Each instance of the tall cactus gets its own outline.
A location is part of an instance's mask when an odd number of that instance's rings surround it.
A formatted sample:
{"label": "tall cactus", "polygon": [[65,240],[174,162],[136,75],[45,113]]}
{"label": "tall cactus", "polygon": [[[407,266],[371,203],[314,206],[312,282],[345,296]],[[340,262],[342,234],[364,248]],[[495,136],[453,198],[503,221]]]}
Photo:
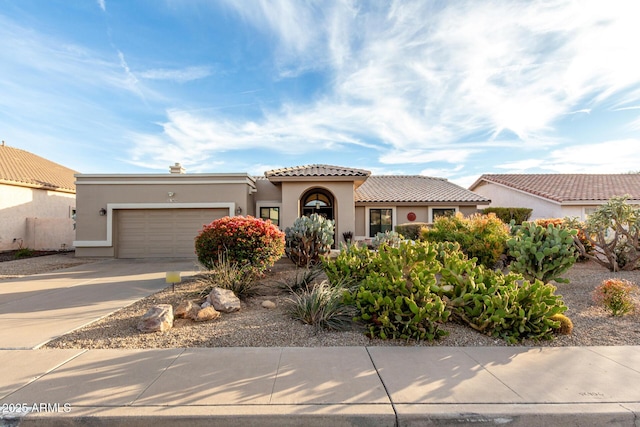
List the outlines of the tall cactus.
{"label": "tall cactus", "polygon": [[510,270],[517,273],[521,273],[526,278],[532,281],[536,279],[540,280],[545,284],[552,280],[565,283],[569,280],[558,277],[575,263],[578,255],[574,243],[574,236],[578,231],[549,224],[546,228],[531,222],[524,222],[521,226],[514,226],[514,237],[507,241],[509,255],[516,259],[511,263]]}
{"label": "tall cactus", "polygon": [[304,216],[296,219],[292,227],[285,228],[285,236],[286,242],[285,249],[285,253],[297,266],[306,267],[317,263],[321,257],[326,256],[330,251],[334,241],[334,221],[325,218],[317,214],[313,214],[309,216]]}

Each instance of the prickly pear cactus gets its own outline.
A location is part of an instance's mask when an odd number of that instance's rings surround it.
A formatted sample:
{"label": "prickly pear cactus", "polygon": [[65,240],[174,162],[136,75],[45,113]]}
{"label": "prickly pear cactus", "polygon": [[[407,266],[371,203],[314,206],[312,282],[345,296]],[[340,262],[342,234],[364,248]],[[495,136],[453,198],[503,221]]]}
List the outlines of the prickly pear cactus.
{"label": "prickly pear cactus", "polygon": [[297,265],[303,267],[312,265],[317,263],[320,259],[328,254],[334,241],[334,221],[325,218],[317,214],[313,214],[309,216],[304,216],[296,219],[292,227],[285,228],[285,254]]}
{"label": "prickly pear cactus", "polygon": [[514,237],[507,241],[509,255],[516,259],[510,266],[510,270],[521,274],[531,281],[537,279],[547,284],[552,280],[565,283],[569,280],[558,277],[575,263],[578,256],[574,243],[574,236],[578,231],[549,224],[546,228],[531,222],[525,222],[520,226],[516,226],[514,230]]}

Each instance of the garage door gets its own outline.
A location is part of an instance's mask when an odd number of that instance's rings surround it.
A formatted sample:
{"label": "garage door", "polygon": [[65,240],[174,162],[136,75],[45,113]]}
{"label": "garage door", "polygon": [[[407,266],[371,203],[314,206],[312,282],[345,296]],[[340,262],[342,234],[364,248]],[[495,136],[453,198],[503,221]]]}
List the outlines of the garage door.
{"label": "garage door", "polygon": [[228,215],[228,209],[143,209],[139,210],[117,210],[117,244],[116,253],[118,258],[188,257],[194,259],[194,239],[204,225]]}

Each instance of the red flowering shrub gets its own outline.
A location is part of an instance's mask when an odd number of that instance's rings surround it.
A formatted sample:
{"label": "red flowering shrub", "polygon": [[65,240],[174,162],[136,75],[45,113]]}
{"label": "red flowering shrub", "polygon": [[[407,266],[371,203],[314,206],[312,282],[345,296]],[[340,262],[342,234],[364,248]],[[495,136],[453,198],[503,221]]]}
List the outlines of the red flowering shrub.
{"label": "red flowering shrub", "polygon": [[594,291],[592,295],[594,302],[603,306],[610,311],[613,316],[621,316],[629,313],[634,310],[634,303],[633,296],[638,294],[638,287],[633,283],[623,279],[609,279],[602,282]]}
{"label": "red flowering shrub", "polygon": [[226,217],[213,221],[210,225],[205,225],[196,238],[195,243],[195,250],[199,261],[205,268],[212,269],[220,260],[224,260],[241,265],[249,264],[259,271],[263,271],[272,266],[284,255],[285,234],[270,222],[249,216],[245,217],[237,216],[235,217]]}

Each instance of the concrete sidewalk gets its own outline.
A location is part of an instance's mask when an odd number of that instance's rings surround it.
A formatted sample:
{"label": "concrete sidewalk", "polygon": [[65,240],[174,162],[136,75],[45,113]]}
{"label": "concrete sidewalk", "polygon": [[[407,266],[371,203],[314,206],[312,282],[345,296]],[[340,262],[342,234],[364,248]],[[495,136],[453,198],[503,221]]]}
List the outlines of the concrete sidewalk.
{"label": "concrete sidewalk", "polygon": [[108,315],[134,302],[166,287],[165,279],[166,271],[181,270],[183,278],[198,271],[195,261],[180,259],[155,260],[140,260],[108,259],[48,273],[0,281],[0,349],[31,349],[36,348],[55,338]]}
{"label": "concrete sidewalk", "polygon": [[362,426],[456,425],[467,423],[475,425],[546,426],[583,425],[638,426],[640,411],[640,347],[538,348],[506,347],[335,347],[331,348],[246,348],[131,350],[0,350],[0,400],[4,409],[2,425],[104,424],[115,425],[255,425],[266,426],[303,425]]}

